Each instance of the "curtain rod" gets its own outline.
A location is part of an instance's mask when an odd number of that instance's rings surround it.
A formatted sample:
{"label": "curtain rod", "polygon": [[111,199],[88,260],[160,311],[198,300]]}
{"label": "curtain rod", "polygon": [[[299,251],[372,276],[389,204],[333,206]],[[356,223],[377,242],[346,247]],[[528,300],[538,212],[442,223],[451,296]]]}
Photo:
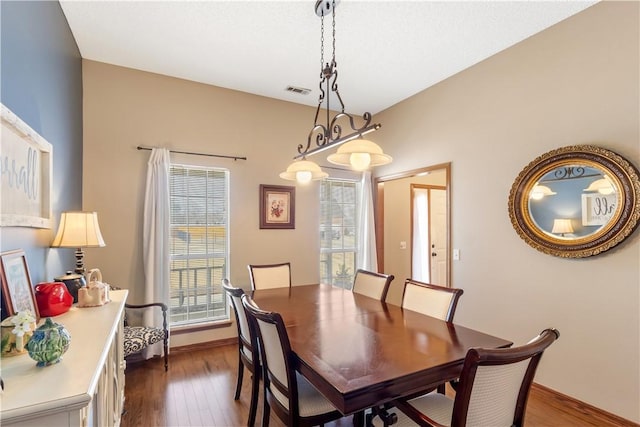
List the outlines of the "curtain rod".
{"label": "curtain rod", "polygon": [[[172,150],[168,150],[172,153],[177,153],[191,155],[206,156],[210,157],[227,158],[235,160],[247,160],[247,157],[233,156],[222,155],[194,152],[180,151]],[[154,147],[137,146],[137,150],[152,150],[153,148]]]}

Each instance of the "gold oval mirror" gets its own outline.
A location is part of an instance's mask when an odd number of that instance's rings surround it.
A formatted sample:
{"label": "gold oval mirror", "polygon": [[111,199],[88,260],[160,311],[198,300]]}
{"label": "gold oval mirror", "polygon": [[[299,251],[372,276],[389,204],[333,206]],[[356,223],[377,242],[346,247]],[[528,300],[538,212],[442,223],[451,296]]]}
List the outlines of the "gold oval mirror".
{"label": "gold oval mirror", "polygon": [[633,232],[638,225],[640,217],[640,183],[638,170],[624,158],[613,152],[596,146],[580,145],[560,148],[541,155],[523,169],[512,186],[509,198],[509,214],[513,226],[522,239],[539,251],[559,257],[578,258],[593,256],[610,249],[621,242]]}

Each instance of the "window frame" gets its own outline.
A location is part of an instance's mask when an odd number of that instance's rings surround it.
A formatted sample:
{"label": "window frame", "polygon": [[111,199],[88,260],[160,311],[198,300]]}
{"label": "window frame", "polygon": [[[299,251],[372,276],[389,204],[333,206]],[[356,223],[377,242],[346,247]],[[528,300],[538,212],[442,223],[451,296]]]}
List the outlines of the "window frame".
{"label": "window frame", "polygon": [[[357,267],[358,254],[360,249],[359,240],[359,229],[361,194],[362,188],[360,180],[345,178],[327,178],[320,183],[319,193],[320,211],[320,216],[318,228],[320,235],[319,261],[320,281],[348,289],[352,288],[353,280]],[[332,214],[328,212],[336,205],[341,206],[345,205],[344,200],[340,202],[330,202],[326,212],[323,218],[323,210],[325,202],[323,196],[324,186],[334,184],[332,183],[352,184],[354,189],[354,197],[353,204],[354,208],[353,217],[353,245],[348,247],[344,246],[345,235],[344,231],[346,227],[343,222],[340,226],[341,232],[342,247],[336,248],[332,244],[330,248],[323,248],[323,244],[326,240],[323,235],[327,230],[327,225],[323,222],[328,218],[332,223]],[[343,263],[348,254],[352,254],[353,258],[353,262],[344,273],[344,276],[340,277],[334,270],[332,261],[327,267],[322,264],[327,262],[324,257],[332,258],[334,254],[343,254]],[[333,237],[334,233],[332,224],[330,229]]]}
{"label": "window frame", "polygon": [[[221,280],[214,280],[215,266],[209,266],[210,261],[222,258],[223,262],[220,274],[222,278],[227,277],[230,266],[230,171],[226,168],[210,166],[205,166],[172,162],[169,167],[169,192],[170,198],[169,233],[169,271],[169,323],[171,327],[179,330],[198,329],[219,323],[228,323],[230,319],[230,307],[221,285]],[[187,171],[198,171],[207,174],[211,172],[224,174],[224,182],[223,197],[224,203],[223,212],[224,212],[222,225],[214,222],[209,223],[209,204],[205,201],[205,222],[204,253],[190,253],[188,242],[184,252],[174,254],[174,245],[173,234],[177,227],[194,227],[188,221],[189,213],[188,209],[184,214],[187,219],[184,223],[174,223],[173,208],[174,194],[173,169],[181,169]],[[184,297],[172,295],[175,291],[172,287],[172,276],[174,261],[188,261],[191,260],[203,260],[208,265],[185,268],[189,277],[193,270],[197,280],[198,271],[204,269],[209,276],[208,283],[204,285],[208,292],[203,295],[195,294],[196,305],[205,305],[204,313],[212,313],[200,318],[189,318],[191,304],[185,304],[186,313],[182,315],[174,312],[173,300],[177,298],[184,298],[187,302],[189,298],[194,298],[194,294]],[[215,243],[211,243],[209,235],[212,228],[222,226],[224,231],[223,250],[215,250]],[[204,304],[197,304],[198,298],[203,297],[208,301]],[[207,188],[203,197],[207,199],[212,197]],[[192,285],[187,278],[187,292],[191,289]],[[176,320],[176,316],[185,316],[188,318],[181,320]],[[219,315],[212,315],[216,310],[223,310]],[[208,250],[209,245],[213,246],[212,252]],[[215,304],[222,304],[218,309]],[[186,240],[190,239],[189,233]],[[186,199],[191,199],[187,195]],[[195,288],[198,288],[197,282]]]}

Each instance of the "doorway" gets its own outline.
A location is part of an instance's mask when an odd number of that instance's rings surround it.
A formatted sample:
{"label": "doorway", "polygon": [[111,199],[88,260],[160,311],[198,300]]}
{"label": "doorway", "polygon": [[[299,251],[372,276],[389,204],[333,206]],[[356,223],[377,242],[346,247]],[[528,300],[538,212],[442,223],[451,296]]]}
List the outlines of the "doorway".
{"label": "doorway", "polygon": [[411,211],[411,278],[419,281],[446,286],[448,282],[447,275],[448,256],[446,240],[446,222],[447,218],[446,197],[446,187],[442,186],[418,184],[410,183],[411,193],[410,207]]}
{"label": "doorway", "polygon": [[[450,163],[446,163],[375,178],[376,198],[375,202],[376,216],[376,242],[378,258],[378,271],[388,274],[393,274],[395,278],[391,285],[387,298],[389,302],[400,304],[405,279],[413,277],[413,239],[414,226],[412,202],[412,187],[424,186],[428,187],[434,207],[429,209],[431,219],[427,218],[431,239],[424,251],[430,258],[428,271],[429,282],[451,287],[450,226],[450,200],[451,196],[450,183]],[[435,252],[436,256],[430,256]]]}

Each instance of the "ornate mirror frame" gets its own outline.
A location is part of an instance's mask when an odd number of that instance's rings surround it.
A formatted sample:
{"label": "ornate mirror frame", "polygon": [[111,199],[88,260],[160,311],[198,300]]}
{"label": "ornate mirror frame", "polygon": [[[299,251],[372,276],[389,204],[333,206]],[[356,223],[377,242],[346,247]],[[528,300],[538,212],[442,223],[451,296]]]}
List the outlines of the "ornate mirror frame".
{"label": "ornate mirror frame", "polygon": [[[528,244],[543,253],[566,258],[581,258],[599,254],[612,248],[623,241],[638,227],[640,216],[640,183],[638,170],[623,157],[611,151],[592,145],[576,145],[555,149],[540,156],[527,165],[519,174],[511,188],[508,205],[511,222],[518,235]],[[553,220],[553,227],[548,225],[542,226],[532,214],[536,202],[544,197],[574,200],[573,214],[566,214],[566,207],[564,212],[546,212],[547,217],[570,218]],[[566,184],[571,179],[575,185],[580,179],[588,184],[578,195],[576,191],[564,193],[550,188],[562,181]],[[598,218],[590,211],[599,210],[604,206],[607,213]],[[597,190],[596,181],[603,182],[608,186],[608,191]],[[579,229],[584,232],[574,234],[574,229]],[[561,228],[561,221],[570,223]]]}

